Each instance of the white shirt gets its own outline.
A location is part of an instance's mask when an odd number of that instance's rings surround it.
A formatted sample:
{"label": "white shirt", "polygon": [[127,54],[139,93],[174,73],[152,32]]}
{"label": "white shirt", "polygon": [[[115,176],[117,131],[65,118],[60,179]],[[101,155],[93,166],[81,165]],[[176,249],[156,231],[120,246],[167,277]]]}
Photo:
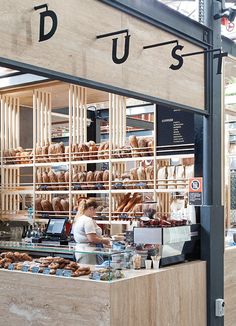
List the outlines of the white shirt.
{"label": "white shirt", "polygon": [[89,234],[95,233],[97,236],[101,237],[102,235],[102,230],[92,218],[85,215],[82,215],[76,219],[76,221],[74,225],[74,238],[77,243],[89,243],[89,241],[86,235]]}

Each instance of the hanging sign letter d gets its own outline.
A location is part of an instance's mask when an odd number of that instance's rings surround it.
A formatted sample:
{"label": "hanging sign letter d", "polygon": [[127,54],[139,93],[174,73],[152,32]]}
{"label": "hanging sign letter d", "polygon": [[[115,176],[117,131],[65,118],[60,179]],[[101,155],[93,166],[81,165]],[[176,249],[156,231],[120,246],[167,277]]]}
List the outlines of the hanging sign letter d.
{"label": "hanging sign letter d", "polygon": [[[47,4],[43,4],[45,5],[41,5],[33,8],[36,10],[44,8],[46,8],[46,11],[40,13],[40,23],[39,38],[39,42],[45,41],[51,38],[55,33],[57,29],[58,21],[57,22],[57,17],[54,11],[50,10],[48,10],[48,8]],[[45,31],[45,22],[47,17],[50,18],[51,22],[51,28],[46,34]]]}

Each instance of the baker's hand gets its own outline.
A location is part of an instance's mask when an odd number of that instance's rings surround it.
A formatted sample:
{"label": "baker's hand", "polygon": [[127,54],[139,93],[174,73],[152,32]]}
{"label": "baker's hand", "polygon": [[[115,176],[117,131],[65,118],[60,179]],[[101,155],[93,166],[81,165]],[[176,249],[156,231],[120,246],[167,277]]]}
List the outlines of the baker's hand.
{"label": "baker's hand", "polygon": [[111,246],[111,242],[109,238],[103,238],[102,241],[103,244],[107,246]]}

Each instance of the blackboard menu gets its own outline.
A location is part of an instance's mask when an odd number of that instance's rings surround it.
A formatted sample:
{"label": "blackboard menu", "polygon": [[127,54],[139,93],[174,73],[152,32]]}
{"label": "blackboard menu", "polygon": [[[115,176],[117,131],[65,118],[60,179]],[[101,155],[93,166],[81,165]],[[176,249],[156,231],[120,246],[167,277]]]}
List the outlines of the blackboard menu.
{"label": "blackboard menu", "polygon": [[169,155],[172,150],[176,152],[185,154],[188,153],[192,154],[194,147],[194,113],[185,111],[178,109],[172,109],[164,107],[158,106],[157,113],[157,154],[164,155],[164,154]]}

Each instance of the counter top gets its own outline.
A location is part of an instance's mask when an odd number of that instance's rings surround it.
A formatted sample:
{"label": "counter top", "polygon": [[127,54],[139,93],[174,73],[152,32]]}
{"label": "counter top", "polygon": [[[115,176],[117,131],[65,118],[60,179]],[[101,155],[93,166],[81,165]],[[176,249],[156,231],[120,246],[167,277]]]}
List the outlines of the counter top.
{"label": "counter top", "polygon": [[41,326],[76,326],[118,326],[122,325],[131,326],[165,326],[169,325],[182,326],[206,326],[206,263],[202,261],[197,261],[154,270],[125,270],[126,278],[110,282],[96,281],[90,280],[86,277],[72,278],[50,276],[16,271],[0,270],[0,312],[2,325]]}

